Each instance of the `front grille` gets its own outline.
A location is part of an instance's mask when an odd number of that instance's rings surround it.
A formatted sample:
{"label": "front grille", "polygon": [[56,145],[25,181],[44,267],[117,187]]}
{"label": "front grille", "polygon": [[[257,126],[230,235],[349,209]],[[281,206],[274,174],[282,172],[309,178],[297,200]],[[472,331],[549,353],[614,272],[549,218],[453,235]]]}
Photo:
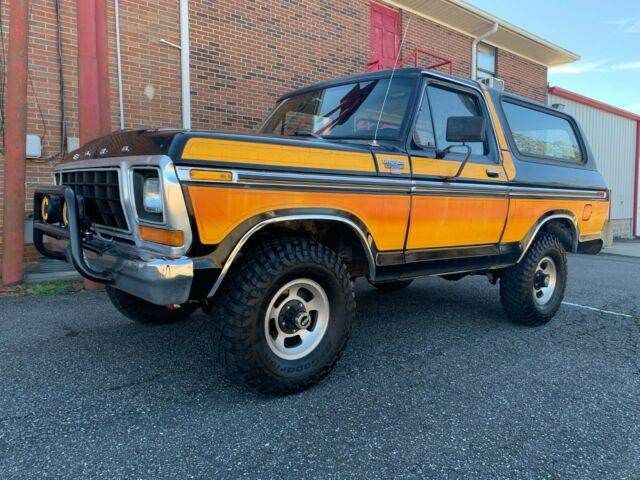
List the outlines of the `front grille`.
{"label": "front grille", "polygon": [[119,171],[114,169],[63,171],[60,175],[61,184],[71,187],[77,196],[83,198],[83,216],[99,227],[103,227],[128,232],[129,229],[121,202],[119,176]]}

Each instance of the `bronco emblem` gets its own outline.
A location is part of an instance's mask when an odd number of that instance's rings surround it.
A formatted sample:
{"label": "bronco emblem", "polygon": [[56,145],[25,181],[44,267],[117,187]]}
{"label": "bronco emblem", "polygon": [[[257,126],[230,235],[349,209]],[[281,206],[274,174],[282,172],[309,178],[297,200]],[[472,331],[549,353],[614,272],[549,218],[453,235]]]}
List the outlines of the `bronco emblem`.
{"label": "bronco emblem", "polygon": [[390,173],[396,174],[400,174],[404,168],[405,162],[404,160],[383,159],[382,162],[385,167],[389,169],[390,169]]}

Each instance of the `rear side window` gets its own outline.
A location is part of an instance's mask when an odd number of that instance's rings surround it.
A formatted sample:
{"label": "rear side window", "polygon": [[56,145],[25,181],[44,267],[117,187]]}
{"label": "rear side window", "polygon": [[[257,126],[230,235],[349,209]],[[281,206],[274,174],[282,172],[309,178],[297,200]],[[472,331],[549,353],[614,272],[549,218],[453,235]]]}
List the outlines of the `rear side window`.
{"label": "rear side window", "polygon": [[571,123],[567,119],[550,113],[509,102],[503,102],[503,108],[513,140],[519,152],[525,155],[540,157],[562,161],[583,162],[583,155],[579,140]]}

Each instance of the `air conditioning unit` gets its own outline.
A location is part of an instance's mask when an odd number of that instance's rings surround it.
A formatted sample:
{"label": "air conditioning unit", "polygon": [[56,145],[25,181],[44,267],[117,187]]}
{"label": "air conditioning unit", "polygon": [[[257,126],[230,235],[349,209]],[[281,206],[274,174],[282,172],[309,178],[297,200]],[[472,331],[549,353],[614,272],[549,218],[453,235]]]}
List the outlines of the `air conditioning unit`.
{"label": "air conditioning unit", "polygon": [[484,78],[480,80],[480,81],[488,87],[493,88],[497,90],[504,91],[504,87],[505,83],[504,80],[494,77],[487,77],[489,78]]}

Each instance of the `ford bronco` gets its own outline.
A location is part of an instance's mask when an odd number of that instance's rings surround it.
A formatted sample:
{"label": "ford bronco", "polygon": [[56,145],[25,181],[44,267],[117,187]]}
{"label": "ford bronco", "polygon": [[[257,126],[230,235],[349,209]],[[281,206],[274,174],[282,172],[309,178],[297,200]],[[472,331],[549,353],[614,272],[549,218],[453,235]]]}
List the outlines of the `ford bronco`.
{"label": "ford bronco", "polygon": [[493,284],[500,283],[500,299],[509,320],[531,326],[547,323],[561,306],[567,279],[566,252],[598,254],[602,246],[602,231],[608,212],[608,191],[579,125],[570,116],[545,105],[462,79],[419,68],[361,74],[304,88],[283,96],[255,135],[167,130],[120,131],[86,144],[55,169],[55,185],[38,187],[35,194],[34,242],[42,255],[68,260],[86,278],[106,285],[107,294],[117,309],[132,320],[151,325],[182,320],[201,307],[217,324],[220,358],[232,376],[260,392],[277,395],[298,391],[317,383],[333,369],[349,338],[355,307],[353,280],[362,276],[383,293],[405,288],[417,277],[438,276],[454,281],[466,275],[486,275]]}

